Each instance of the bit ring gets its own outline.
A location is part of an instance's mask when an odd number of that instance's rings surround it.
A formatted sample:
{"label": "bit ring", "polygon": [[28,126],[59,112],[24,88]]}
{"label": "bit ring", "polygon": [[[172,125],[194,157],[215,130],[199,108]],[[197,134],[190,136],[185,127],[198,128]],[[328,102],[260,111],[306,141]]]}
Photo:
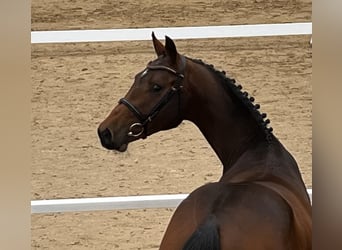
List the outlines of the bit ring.
{"label": "bit ring", "polygon": [[[139,137],[144,131],[144,126],[140,123],[134,123],[130,126],[128,136],[135,137]],[[140,131],[138,130],[138,133],[134,133],[134,131],[132,131],[137,129],[141,129],[140,130]]]}

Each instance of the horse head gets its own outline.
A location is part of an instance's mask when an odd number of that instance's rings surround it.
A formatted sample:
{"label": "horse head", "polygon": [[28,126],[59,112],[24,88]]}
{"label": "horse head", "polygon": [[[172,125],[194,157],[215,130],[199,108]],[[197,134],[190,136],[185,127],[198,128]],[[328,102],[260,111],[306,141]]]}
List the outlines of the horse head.
{"label": "horse head", "polygon": [[135,76],[133,84],[123,99],[122,97],[116,106],[99,126],[98,133],[101,143],[105,148],[122,152],[126,150],[129,143],[138,139],[147,137],[147,136],[162,130],[166,130],[178,126],[182,120],[181,93],[184,81],[184,73],[186,61],[185,57],[178,53],[174,42],[169,37],[165,36],[165,46],[152,34],[152,39],[157,58],[153,61],[149,62],[145,68]]}

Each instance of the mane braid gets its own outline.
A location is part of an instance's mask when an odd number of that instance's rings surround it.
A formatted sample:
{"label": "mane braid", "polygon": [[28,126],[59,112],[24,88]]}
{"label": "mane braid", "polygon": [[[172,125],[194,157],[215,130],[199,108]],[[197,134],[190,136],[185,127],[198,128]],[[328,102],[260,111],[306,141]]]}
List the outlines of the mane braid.
{"label": "mane braid", "polygon": [[248,110],[249,112],[256,121],[258,125],[264,133],[265,137],[268,142],[271,142],[273,137],[274,137],[272,133],[273,128],[268,126],[271,120],[266,119],[267,115],[266,113],[260,113],[259,108],[260,110],[260,104],[254,104],[255,99],[251,96],[246,91],[242,92],[242,86],[236,83],[235,79],[230,78],[226,76],[226,71],[219,71],[215,69],[213,65],[206,64],[201,59],[186,58],[196,63],[204,66],[211,72],[218,76],[223,86],[226,90],[230,90],[242,103]]}

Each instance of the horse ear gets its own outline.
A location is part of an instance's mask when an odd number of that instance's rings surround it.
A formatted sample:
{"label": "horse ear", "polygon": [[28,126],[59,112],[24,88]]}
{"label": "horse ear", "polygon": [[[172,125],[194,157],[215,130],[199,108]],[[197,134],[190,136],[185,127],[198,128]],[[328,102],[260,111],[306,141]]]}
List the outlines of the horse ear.
{"label": "horse ear", "polygon": [[154,32],[152,32],[152,38],[155,51],[157,55],[157,56],[164,55],[165,55],[165,48],[163,44],[156,38]]}
{"label": "horse ear", "polygon": [[171,62],[174,64],[176,64],[177,56],[178,54],[175,44],[172,39],[167,36],[165,36],[165,40],[166,40],[165,44],[166,54],[171,57]]}

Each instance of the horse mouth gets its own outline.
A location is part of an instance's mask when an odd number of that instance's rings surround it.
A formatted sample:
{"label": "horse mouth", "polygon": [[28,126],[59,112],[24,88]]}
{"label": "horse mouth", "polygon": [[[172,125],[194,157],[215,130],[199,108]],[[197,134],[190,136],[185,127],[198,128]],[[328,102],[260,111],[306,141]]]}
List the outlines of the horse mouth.
{"label": "horse mouth", "polygon": [[124,140],[120,142],[118,140],[114,141],[113,142],[112,134],[108,128],[102,131],[99,128],[98,131],[98,135],[100,139],[100,141],[103,147],[109,150],[113,150],[121,152],[125,152],[126,151],[128,146],[128,142]]}
{"label": "horse mouth", "polygon": [[126,143],[124,144],[123,144],[116,150],[120,152],[125,152],[127,150],[128,146],[128,144]]}
{"label": "horse mouth", "polygon": [[107,144],[102,143],[102,146],[108,150],[116,151],[121,152],[125,152],[127,150],[128,146],[128,145],[129,144],[125,143],[119,146],[116,146],[113,144],[112,143],[110,144],[107,143]]}

